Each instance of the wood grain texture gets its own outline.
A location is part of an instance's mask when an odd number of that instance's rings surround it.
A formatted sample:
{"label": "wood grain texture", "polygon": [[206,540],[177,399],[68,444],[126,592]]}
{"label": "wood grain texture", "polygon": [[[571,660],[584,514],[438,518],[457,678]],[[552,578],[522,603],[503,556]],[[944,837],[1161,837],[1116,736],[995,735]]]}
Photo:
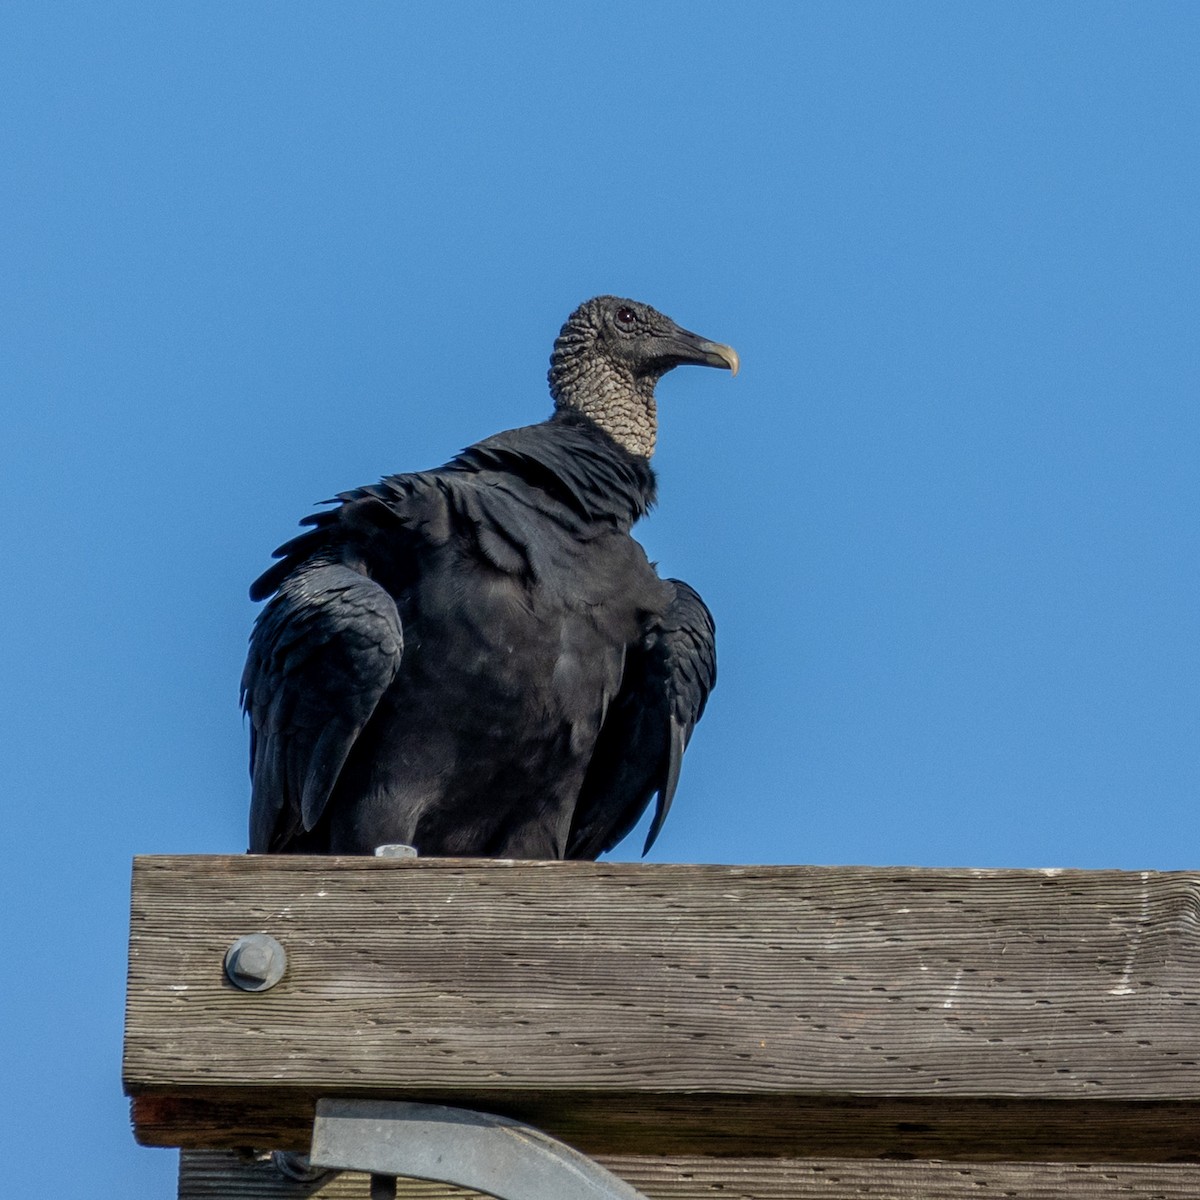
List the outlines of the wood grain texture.
{"label": "wood grain texture", "polygon": [[[848,1159],[658,1158],[606,1157],[604,1165],[654,1200],[878,1200],[986,1200],[990,1197],[1018,1197],[1028,1200],[1192,1200],[1200,1193],[1200,1167],[1175,1164],[1089,1165],[1066,1164],[907,1162]],[[346,1172],[314,1186],[285,1181],[267,1162],[245,1162],[227,1151],[188,1151],[181,1158],[179,1200],[369,1200],[369,1177]],[[482,1200],[479,1193],[427,1182],[400,1180],[397,1200]]]}
{"label": "wood grain texture", "polygon": [[[1004,1158],[1141,1159],[1200,1156],[1200,877],[1184,874],[427,861],[239,857],[138,859],[135,864],[125,1070],[139,1136],[153,1144],[232,1145],[241,1119],[301,1145],[314,1097],[329,1094],[444,1100],[530,1119],[593,1152],[733,1152],[745,1136],[763,1153],[831,1153]],[[284,982],[265,994],[244,994],[225,982],[220,963],[230,941],[256,929],[274,934],[289,952]],[[662,1120],[670,1116],[674,1145],[662,1145]]]}
{"label": "wood grain texture", "polygon": [[[1179,1103],[1120,1104],[1084,1102],[915,1098],[893,1101],[838,1097],[689,1095],[673,1097],[628,1093],[604,1095],[569,1093],[496,1095],[488,1092],[485,1103],[470,1093],[421,1097],[430,1101],[484,1109],[542,1128],[592,1156],[639,1154],[942,1158],[969,1161],[1066,1161],[1089,1162],[1194,1161],[1200,1158],[1196,1106]],[[142,1096],[134,1100],[135,1130],[147,1145],[207,1147],[268,1146],[305,1152],[310,1144],[315,1101],[261,1090],[236,1094],[181,1097]]]}

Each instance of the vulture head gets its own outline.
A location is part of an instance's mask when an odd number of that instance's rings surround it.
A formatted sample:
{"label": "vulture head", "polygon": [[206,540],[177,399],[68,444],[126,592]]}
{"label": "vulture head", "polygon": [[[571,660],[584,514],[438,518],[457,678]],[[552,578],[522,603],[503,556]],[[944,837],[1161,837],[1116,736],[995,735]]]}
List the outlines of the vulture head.
{"label": "vulture head", "polygon": [[661,376],[678,365],[691,364],[725,368],[736,374],[740,363],[732,347],[716,343],[684,329],[649,305],[613,296],[599,296],[585,302],[571,314],[555,341],[548,378],[556,409],[577,411],[588,417],[629,452],[647,458],[654,452],[657,427],[654,388]]}

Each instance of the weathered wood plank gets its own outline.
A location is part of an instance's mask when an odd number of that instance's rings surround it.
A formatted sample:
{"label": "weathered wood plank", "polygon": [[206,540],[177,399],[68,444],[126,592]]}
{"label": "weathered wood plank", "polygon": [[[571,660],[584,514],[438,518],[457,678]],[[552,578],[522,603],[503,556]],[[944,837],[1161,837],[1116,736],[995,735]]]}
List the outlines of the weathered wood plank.
{"label": "weathered wood plank", "polygon": [[[937,1097],[884,1101],[860,1098],[690,1094],[676,1098],[632,1093],[602,1095],[555,1092],[545,1097],[489,1094],[485,1109],[542,1128],[594,1157],[627,1154],[908,1157],[984,1161],[1146,1162],[1200,1159],[1196,1106],[1185,1104],[957,1099]],[[138,1139],[147,1145],[210,1147],[268,1146],[305,1152],[310,1142],[316,1100],[282,1106],[260,1090],[219,1097],[138,1097],[133,1104]],[[481,1107],[476,1096],[466,1093],[422,1096],[432,1102]]]}
{"label": "weathered wood plank", "polygon": [[[125,1072],[140,1137],[155,1144],[231,1145],[238,1128],[277,1135],[276,1145],[302,1144],[312,1100],[320,1094],[379,1095],[460,1103],[527,1118],[593,1152],[746,1150],[737,1140],[749,1135],[755,1153],[919,1154],[964,1157],[1160,1158],[1200,1155],[1200,877],[1188,874],[519,863],[240,857],[138,859],[135,868]],[[234,937],[259,928],[280,938],[291,958],[287,977],[270,993],[242,994],[223,980],[221,956]],[[998,1132],[1027,1140],[1006,1154]],[[666,1114],[676,1145],[659,1144]]]}
{"label": "weathered wood plank", "polygon": [[[1063,1163],[961,1163],[848,1159],[659,1158],[622,1156],[605,1158],[604,1165],[655,1200],[805,1200],[976,1200],[989,1196],[1044,1200],[1192,1200],[1200,1193],[1200,1167],[1181,1164],[1080,1165]],[[369,1200],[369,1179],[364,1175],[345,1172],[315,1187],[289,1183],[264,1162],[245,1162],[232,1153],[219,1151],[186,1151],[181,1158],[179,1200]],[[398,1200],[482,1200],[479,1193],[418,1181],[399,1181]]]}

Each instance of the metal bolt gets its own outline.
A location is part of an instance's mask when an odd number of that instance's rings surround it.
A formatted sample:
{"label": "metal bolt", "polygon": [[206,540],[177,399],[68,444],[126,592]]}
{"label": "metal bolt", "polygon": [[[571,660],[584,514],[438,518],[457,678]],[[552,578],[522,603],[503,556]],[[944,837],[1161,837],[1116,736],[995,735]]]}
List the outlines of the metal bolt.
{"label": "metal bolt", "polygon": [[393,843],[376,846],[374,853],[376,857],[394,858],[405,859],[418,857],[417,847],[401,843]]}
{"label": "metal bolt", "polygon": [[313,1167],[308,1156],[296,1152],[275,1150],[270,1153],[270,1160],[276,1171],[289,1180],[304,1183],[313,1183],[331,1178],[338,1172],[325,1168]]}
{"label": "metal bolt", "polygon": [[243,936],[235,941],[226,952],[224,963],[226,975],[230,982],[242,990],[256,992],[268,990],[280,981],[286,971],[287,957],[283,946],[271,935],[259,932]]}

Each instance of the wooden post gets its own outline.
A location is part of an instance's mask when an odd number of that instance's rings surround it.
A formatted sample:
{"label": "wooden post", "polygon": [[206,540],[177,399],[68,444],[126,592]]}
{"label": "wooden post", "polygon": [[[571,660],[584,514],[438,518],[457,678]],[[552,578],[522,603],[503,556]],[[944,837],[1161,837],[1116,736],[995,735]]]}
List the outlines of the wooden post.
{"label": "wooden post", "polygon": [[[1007,1162],[974,1163],[853,1159],[796,1159],[612,1156],[601,1159],[606,1167],[635,1186],[651,1200],[966,1200],[1169,1200],[1196,1200],[1199,1169],[1187,1164],[1086,1164]],[[181,1162],[179,1200],[300,1200],[369,1200],[368,1176],[348,1173],[339,1175],[312,1189],[289,1183],[266,1163],[246,1163],[229,1151],[184,1151]],[[420,1181],[402,1181],[397,1200],[489,1200],[478,1194]]]}
{"label": "wooden post", "polygon": [[[653,865],[236,856],[135,861],[125,1073],[139,1140],[202,1151],[252,1146],[306,1149],[316,1097],[330,1095],[426,1100],[494,1111],[531,1123],[595,1156],[650,1196],[693,1198],[727,1185],[732,1196],[962,1196],[1035,1182],[1049,1195],[1200,1194],[1200,1096],[1200,876],[1185,874]],[[212,1152],[185,1156],[181,1195],[287,1196],[268,1169]],[[275,988],[256,994],[233,988],[221,967],[226,949],[241,934],[271,933],[288,951],[288,972]],[[349,1175],[318,1195],[366,1195]]]}

